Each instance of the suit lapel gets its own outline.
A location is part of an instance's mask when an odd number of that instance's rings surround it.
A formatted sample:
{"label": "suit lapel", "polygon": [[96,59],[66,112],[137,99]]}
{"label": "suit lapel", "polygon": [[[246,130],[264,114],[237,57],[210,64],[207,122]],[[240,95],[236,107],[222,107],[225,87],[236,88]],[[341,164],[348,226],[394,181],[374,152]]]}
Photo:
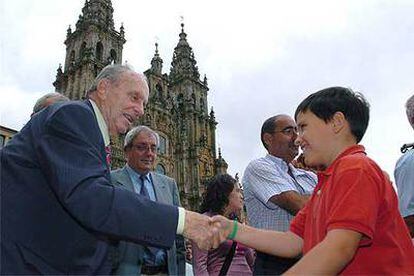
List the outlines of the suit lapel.
{"label": "suit lapel", "polygon": [[168,193],[165,191],[167,190],[166,183],[163,177],[160,177],[160,176],[156,174],[151,172],[152,182],[153,180],[153,185],[156,197],[158,202],[169,204],[171,200],[170,199]]}
{"label": "suit lapel", "polygon": [[130,178],[129,174],[127,171],[126,167],[123,167],[121,171],[120,171],[117,179],[117,183],[118,183],[122,186],[131,191],[134,191],[134,189],[132,181]]}

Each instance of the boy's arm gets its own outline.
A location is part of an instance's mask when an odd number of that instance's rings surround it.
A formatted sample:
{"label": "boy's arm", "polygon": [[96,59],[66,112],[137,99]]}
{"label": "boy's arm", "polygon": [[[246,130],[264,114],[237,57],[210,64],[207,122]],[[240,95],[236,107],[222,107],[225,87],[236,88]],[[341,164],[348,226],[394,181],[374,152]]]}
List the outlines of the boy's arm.
{"label": "boy's arm", "polygon": [[360,241],[363,236],[361,233],[352,230],[334,229],[329,231],[323,241],[316,246],[301,258],[302,259],[286,272],[286,275],[316,274],[333,275],[339,274],[347,264],[351,261],[355,254]]}
{"label": "boy's arm", "polygon": [[[302,253],[303,242],[302,238],[292,232],[283,232],[259,229],[248,226],[244,224],[238,223],[235,240],[249,247],[268,254],[288,258],[292,258],[297,256]],[[212,218],[213,222],[218,222],[222,225],[225,236],[228,236],[234,230],[234,222],[227,219],[221,216],[215,216]]]}

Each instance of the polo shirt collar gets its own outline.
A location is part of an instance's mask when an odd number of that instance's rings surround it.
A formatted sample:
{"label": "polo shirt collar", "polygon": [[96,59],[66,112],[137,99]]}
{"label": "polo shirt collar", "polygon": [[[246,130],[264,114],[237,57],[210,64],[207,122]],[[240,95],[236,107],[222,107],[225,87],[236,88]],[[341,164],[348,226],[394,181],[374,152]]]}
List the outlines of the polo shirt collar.
{"label": "polo shirt collar", "polygon": [[105,147],[110,145],[110,140],[109,131],[106,123],[102,114],[100,110],[96,104],[93,100],[89,99],[90,102],[92,106],[94,113],[95,113],[99,128],[102,135],[104,141]]}
{"label": "polo shirt collar", "polygon": [[366,154],[364,146],[356,144],[357,145],[353,145],[347,148],[336,157],[336,158],[331,164],[328,168],[323,171],[318,172],[318,176],[319,174],[326,175],[330,175],[333,173],[334,169],[339,161],[341,159],[346,156],[351,155],[358,153],[362,153]]}

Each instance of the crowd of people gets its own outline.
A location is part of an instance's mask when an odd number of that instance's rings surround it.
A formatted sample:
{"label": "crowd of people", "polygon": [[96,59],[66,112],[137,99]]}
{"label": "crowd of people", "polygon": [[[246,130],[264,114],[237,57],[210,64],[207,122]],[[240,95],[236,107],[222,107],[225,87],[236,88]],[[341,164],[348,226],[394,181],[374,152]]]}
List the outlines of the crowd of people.
{"label": "crowd of people", "polygon": [[[29,121],[0,152],[1,172],[1,274],[186,275],[186,260],[192,259],[194,275],[362,274],[367,275],[391,274],[414,275],[414,146],[407,145],[395,168],[396,193],[388,176],[366,153],[361,143],[369,122],[369,105],[363,95],[342,87],[331,87],[311,94],[298,105],[293,118],[284,114],[273,115],[262,124],[260,139],[268,154],[249,163],[240,183],[228,174],[218,175],[208,181],[199,213],[181,208],[177,184],[174,179],[153,171],[159,145],[159,135],[147,126],[133,126],[135,120],[144,114],[144,107],[148,100],[149,90],[145,76],[126,65],[109,65],[100,72],[87,92],[85,101],[71,101],[58,93],[47,94],[36,103]],[[126,134],[124,141],[125,167],[111,172],[110,167],[111,157],[110,136]],[[414,130],[414,94],[406,103],[407,117]],[[298,158],[299,146],[303,152]]]}

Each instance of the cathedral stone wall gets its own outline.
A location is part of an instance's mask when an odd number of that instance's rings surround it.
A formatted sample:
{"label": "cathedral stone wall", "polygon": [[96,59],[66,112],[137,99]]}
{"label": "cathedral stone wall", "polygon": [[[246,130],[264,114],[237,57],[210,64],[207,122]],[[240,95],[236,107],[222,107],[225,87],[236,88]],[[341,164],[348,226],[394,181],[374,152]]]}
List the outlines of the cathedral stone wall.
{"label": "cathedral stone wall", "polygon": [[[176,179],[180,191],[182,206],[194,210],[198,209],[201,197],[205,189],[205,181],[216,174],[226,172],[227,164],[221,156],[216,157],[216,148],[215,131],[217,123],[213,111],[208,114],[208,105],[207,96],[209,91],[206,76],[201,80],[194,54],[187,40],[183,23],[178,43],[173,52],[173,58],[169,74],[162,73],[163,61],[158,52],[157,44],[150,68],[145,71],[150,91],[148,104],[145,109],[145,115],[136,121],[135,125],[144,124],[155,130],[160,136],[160,147],[155,170]],[[110,0],[88,0],[85,4],[74,31],[69,26],[65,42],[66,52],[64,67],[59,66],[54,84],[56,90],[72,99],[82,99],[93,80],[103,67],[111,63],[122,64],[122,50],[125,42],[123,25],[118,32],[114,29],[112,4]],[[113,168],[122,167],[125,163],[122,147],[123,137],[111,137]]]}

